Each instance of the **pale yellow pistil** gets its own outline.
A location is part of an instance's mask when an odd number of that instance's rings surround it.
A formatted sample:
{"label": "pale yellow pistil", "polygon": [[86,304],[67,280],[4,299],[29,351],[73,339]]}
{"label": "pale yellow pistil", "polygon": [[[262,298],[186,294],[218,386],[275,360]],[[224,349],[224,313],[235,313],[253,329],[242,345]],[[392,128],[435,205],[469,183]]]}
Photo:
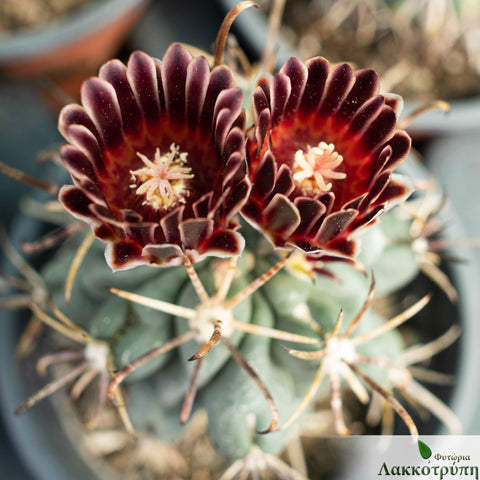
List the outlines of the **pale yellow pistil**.
{"label": "pale yellow pistil", "polygon": [[179,153],[179,148],[172,143],[168,154],[162,155],[157,147],[153,161],[137,151],[137,154],[145,164],[142,168],[130,171],[134,183],[130,185],[130,188],[135,188],[138,195],[146,195],[142,205],[149,205],[156,209],[170,209],[174,207],[179,203],[185,203],[185,197],[187,197],[189,192],[185,180],[191,179],[195,176],[191,173],[191,168],[187,166],[187,153]]}
{"label": "pale yellow pistil", "polygon": [[332,183],[327,180],[342,180],[346,178],[346,173],[335,171],[343,161],[342,155],[335,151],[335,146],[324,142],[320,142],[317,147],[307,147],[307,151],[299,150],[295,153],[293,178],[305,192],[317,194],[330,191],[332,187]]}

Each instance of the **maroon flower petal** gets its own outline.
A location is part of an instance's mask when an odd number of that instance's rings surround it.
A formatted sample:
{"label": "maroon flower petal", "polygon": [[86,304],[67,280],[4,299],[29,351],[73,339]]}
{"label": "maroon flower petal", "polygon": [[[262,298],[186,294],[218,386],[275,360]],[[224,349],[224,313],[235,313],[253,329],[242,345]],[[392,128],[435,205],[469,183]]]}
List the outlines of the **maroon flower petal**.
{"label": "maroon flower petal", "polygon": [[68,139],[69,133],[69,127],[73,125],[78,126],[83,125],[86,129],[88,131],[94,134],[98,141],[101,141],[93,121],[83,107],[76,105],[68,105],[62,110],[61,115],[59,121],[59,129],[61,134]]}
{"label": "maroon flower petal", "polygon": [[69,171],[75,181],[79,181],[85,177],[96,183],[96,177],[95,170],[90,160],[86,157],[84,153],[77,149],[69,145],[61,147],[61,154],[64,164]]}
{"label": "maroon flower petal", "polygon": [[307,114],[317,110],[318,106],[323,95],[324,88],[328,77],[329,65],[325,59],[321,58],[316,58],[307,62],[308,76],[304,92],[298,112],[303,112]]}
{"label": "maroon flower petal", "polygon": [[187,50],[180,45],[174,45],[167,50],[167,52],[164,57],[161,72],[162,83],[164,87],[165,105],[165,109],[173,121],[183,122],[185,119],[186,101],[185,88],[186,84],[188,67],[191,61],[191,57]]}
{"label": "maroon flower petal", "polygon": [[336,118],[338,123],[344,123],[353,117],[359,109],[360,106],[362,106],[378,93],[379,89],[379,78],[373,70],[361,70],[355,73],[355,82],[343,103],[337,113]]}
{"label": "maroon flower petal", "polygon": [[214,222],[210,219],[205,218],[201,219],[189,219],[181,223],[180,228],[180,236],[182,244],[186,249],[199,251],[200,246],[205,243],[210,236],[211,238],[214,228]]}
{"label": "maroon flower petal", "polygon": [[216,105],[217,99],[221,92],[232,88],[234,84],[234,80],[230,71],[225,66],[218,66],[211,72],[200,119],[201,126],[203,130],[209,132],[213,127],[214,110]]}
{"label": "maroon flower petal", "polygon": [[202,250],[210,251],[218,257],[226,257],[236,255],[244,249],[245,241],[243,237],[238,233],[231,230],[221,229],[217,229],[206,241],[202,246]]}
{"label": "maroon flower petal", "polygon": [[237,212],[242,208],[245,203],[245,199],[248,198],[251,188],[251,184],[246,178],[241,181],[237,183],[232,189],[227,192],[228,194],[221,208],[222,215],[225,216],[225,220],[227,224],[235,224],[234,212]]}
{"label": "maroon flower petal", "polygon": [[291,57],[270,82],[265,77],[259,81],[253,96],[255,125],[247,140],[249,175],[253,185],[249,200],[242,210],[243,216],[262,231],[276,247],[294,246],[310,253],[315,252],[327,256],[353,256],[358,250],[357,241],[352,234],[359,228],[373,222],[391,204],[408,195],[409,186],[392,175],[392,171],[404,160],[410,148],[410,139],[406,133],[397,129],[397,114],[401,106],[398,97],[379,95],[379,79],[373,70],[354,71],[347,63],[331,68],[325,59],[315,58],[304,64],[297,59]]}
{"label": "maroon flower petal", "polygon": [[299,225],[301,221],[298,211],[289,199],[283,195],[277,193],[273,198],[264,211],[264,217],[271,227],[271,231],[276,233],[277,236],[283,240],[291,236]]}
{"label": "maroon flower petal", "polygon": [[137,243],[131,242],[116,242],[116,243],[108,245],[105,254],[106,261],[113,270],[123,270],[132,268],[145,263],[142,255],[142,251]]}
{"label": "maroon flower petal", "polygon": [[253,177],[252,195],[256,198],[261,199],[265,199],[269,197],[275,185],[277,167],[273,155],[269,151],[260,162],[256,171]]}
{"label": "maroon flower petal", "polygon": [[394,94],[390,93],[388,94],[384,94],[385,100],[386,105],[390,106],[396,113],[397,115],[401,115],[400,114],[403,109],[403,100],[401,96]]}
{"label": "maroon flower petal", "polygon": [[207,91],[210,72],[208,61],[203,57],[198,57],[188,64],[185,89],[186,89],[186,116],[189,127],[193,129],[199,124],[202,109]]}
{"label": "maroon flower petal", "polygon": [[135,137],[142,137],[142,114],[135,98],[134,93],[127,76],[128,72],[126,66],[118,60],[112,60],[103,66],[99,73],[99,77],[109,83],[114,89],[121,113],[123,134],[132,141]]}
{"label": "maroon flower petal", "polygon": [[349,125],[348,134],[352,136],[360,136],[368,128],[371,123],[378,115],[384,106],[385,104],[383,97],[379,95],[368,99],[357,110],[351,120]]}
{"label": "maroon flower petal", "polygon": [[385,144],[392,136],[395,130],[396,117],[394,111],[385,105],[374,120],[370,123],[357,143],[355,151],[359,156],[368,155],[376,151]]}
{"label": "maroon flower petal", "polygon": [[403,176],[392,174],[389,182],[376,200],[372,202],[372,206],[382,205],[386,205],[390,208],[394,205],[399,203],[407,198],[413,190],[413,186],[411,180],[408,178]]}
{"label": "maroon flower petal", "polygon": [[194,215],[196,218],[207,217],[209,212],[211,209],[212,202],[213,192],[207,192],[194,203],[193,202],[192,208],[194,212]]}
{"label": "maroon flower petal", "polygon": [[72,110],[76,110],[75,114],[79,109],[74,106],[70,109],[68,105],[62,111],[60,117],[60,131],[67,140],[76,146],[79,151],[83,152],[85,156],[89,159],[96,173],[103,173],[105,169],[105,166],[102,160],[102,152],[96,129],[92,122],[91,130],[86,125],[78,124],[67,123],[73,119],[69,114]]}
{"label": "maroon flower petal", "polygon": [[276,183],[274,187],[274,193],[278,193],[283,194],[287,196],[291,194],[295,188],[295,184],[292,178],[291,173],[287,166],[283,163],[278,170],[278,174],[276,179]]}
{"label": "maroon flower petal", "polygon": [[318,220],[326,214],[326,209],[325,205],[314,199],[298,197],[296,198],[294,203],[299,213],[301,221],[297,229],[298,233],[305,235],[309,235],[312,229]]}
{"label": "maroon flower petal", "polygon": [[[145,264],[145,259],[152,258],[152,264],[159,266],[177,266],[182,264],[181,254],[183,253],[180,247],[170,244],[154,244],[150,245],[147,245],[143,248],[141,258],[138,265]],[[135,263],[132,267],[137,266]]]}
{"label": "maroon flower petal", "polygon": [[107,149],[116,152],[121,146],[123,142],[122,122],[120,110],[115,91],[111,84],[98,78],[90,78],[82,85],[82,102],[87,112],[94,123],[99,133],[102,145]]}
{"label": "maroon flower petal", "polygon": [[182,246],[182,241],[179,226],[182,220],[184,212],[184,207],[182,206],[175,209],[171,212],[167,214],[160,220],[160,224],[162,228],[165,240],[168,243],[177,245]]}
{"label": "maroon flower petal", "polygon": [[271,95],[272,99],[271,122],[272,127],[278,124],[282,118],[283,118],[287,103],[291,93],[291,82],[289,77],[280,73],[273,78],[272,83]]}
{"label": "maroon flower petal", "polygon": [[60,200],[67,209],[75,216],[80,219],[85,220],[90,219],[92,216],[90,209],[91,201],[87,194],[81,189],[73,186],[72,186],[63,186],[60,191],[59,196]]}
{"label": "maroon flower petal", "polygon": [[318,116],[323,117],[327,117],[335,113],[347,96],[355,81],[355,78],[353,70],[348,64],[341,64],[332,71],[330,73],[325,87],[325,91],[320,104],[318,112]]}
{"label": "maroon flower petal", "polygon": [[411,144],[411,140],[407,133],[403,131],[396,131],[389,143],[392,149],[392,153],[388,162],[385,166],[385,169],[393,170],[399,166],[403,161],[406,156],[410,150]]}
{"label": "maroon flower petal", "polygon": [[141,112],[143,117],[142,128],[146,130],[150,136],[154,136],[160,126],[159,120],[161,111],[165,109],[164,95],[162,86],[161,77],[158,73],[157,66],[155,60],[143,52],[137,51],[130,56],[127,66],[127,79],[133,91],[138,107]]}
{"label": "maroon flower petal", "polygon": [[316,236],[316,242],[319,244],[325,244],[329,242],[337,236],[345,232],[356,216],[357,216],[358,212],[354,210],[344,210],[332,213],[325,218]]}
{"label": "maroon flower petal", "polygon": [[290,78],[290,86],[291,90],[286,107],[285,108],[284,114],[288,115],[297,110],[303,94],[308,76],[308,69],[301,61],[293,57],[285,63],[280,72],[281,73]]}
{"label": "maroon flower petal", "polygon": [[183,46],[174,43],[167,51],[162,61],[156,60],[141,51],[133,52],[126,66],[117,60],[112,60],[102,67],[98,77],[87,79],[82,88],[82,106],[70,105],[63,109],[59,122],[60,131],[69,142],[61,151],[64,166],[71,174],[76,186],[64,186],[59,197],[65,207],[78,217],[91,224],[94,233],[107,243],[106,258],[112,269],[131,268],[139,264],[163,265],[178,264],[185,250],[198,260],[210,255],[239,255],[244,243],[237,231],[238,223],[236,216],[245,203],[252,185],[246,175],[244,114],[242,92],[234,87],[233,74],[225,67],[217,67],[211,72],[205,57],[193,58]]}

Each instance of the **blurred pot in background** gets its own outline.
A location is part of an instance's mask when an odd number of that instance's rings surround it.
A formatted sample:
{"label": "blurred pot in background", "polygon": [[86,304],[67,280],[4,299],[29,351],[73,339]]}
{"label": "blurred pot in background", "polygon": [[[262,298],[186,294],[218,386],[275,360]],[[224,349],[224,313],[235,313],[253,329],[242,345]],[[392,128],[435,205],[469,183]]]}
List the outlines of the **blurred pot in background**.
{"label": "blurred pot in background", "polygon": [[[369,2],[362,0],[285,0],[278,54],[280,66],[288,56],[295,55],[305,59],[318,55],[323,56],[333,62],[345,61],[354,64],[356,68],[372,68],[379,74],[382,81],[382,91],[398,93],[405,98],[407,112],[428,101],[441,99],[450,103],[451,109],[447,117],[436,111],[427,113],[415,119],[408,132],[417,137],[428,137],[454,133],[463,133],[476,130],[480,124],[480,47],[480,2],[468,0],[429,0],[422,2],[407,0],[392,1],[386,0],[376,0]],[[259,58],[267,36],[265,11],[273,5],[272,0],[259,0],[260,9],[251,9],[234,26],[237,34],[252,56]],[[226,11],[235,4],[235,0],[218,0]]]}
{"label": "blurred pot in background", "polygon": [[[81,83],[86,77],[95,73],[99,66],[116,53],[140,18],[148,4],[148,0],[108,0],[104,1],[92,0],[78,0],[79,5],[64,15],[40,25],[23,26],[7,31],[0,32],[0,71],[4,74],[15,78],[44,79],[61,88],[66,95],[77,97]],[[6,3],[0,13],[4,17],[2,22],[6,29]],[[10,20],[9,25],[13,26],[14,22]]]}

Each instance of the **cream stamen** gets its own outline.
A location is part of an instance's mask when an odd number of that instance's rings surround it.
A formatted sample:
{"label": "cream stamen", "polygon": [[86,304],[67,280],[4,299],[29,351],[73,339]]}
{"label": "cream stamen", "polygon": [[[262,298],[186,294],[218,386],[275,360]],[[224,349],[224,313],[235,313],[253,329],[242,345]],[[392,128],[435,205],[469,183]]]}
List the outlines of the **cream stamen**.
{"label": "cream stamen", "polygon": [[157,147],[153,161],[144,155],[137,152],[144,164],[142,168],[130,171],[134,183],[129,188],[135,188],[138,195],[146,195],[142,205],[150,205],[157,210],[162,208],[167,210],[173,208],[179,203],[185,203],[185,197],[189,195],[185,180],[195,177],[191,172],[191,168],[187,166],[187,153],[179,153],[179,148],[172,143],[168,154],[162,155]]}
{"label": "cream stamen", "polygon": [[324,142],[320,142],[317,147],[312,147],[308,146],[306,152],[300,149],[295,154],[293,179],[298,182],[302,189],[307,192],[311,192],[316,194],[330,191],[332,187],[332,183],[326,181],[331,180],[342,180],[346,178],[346,174],[334,170],[339,167],[343,161],[343,156],[336,152],[334,144],[328,144]]}

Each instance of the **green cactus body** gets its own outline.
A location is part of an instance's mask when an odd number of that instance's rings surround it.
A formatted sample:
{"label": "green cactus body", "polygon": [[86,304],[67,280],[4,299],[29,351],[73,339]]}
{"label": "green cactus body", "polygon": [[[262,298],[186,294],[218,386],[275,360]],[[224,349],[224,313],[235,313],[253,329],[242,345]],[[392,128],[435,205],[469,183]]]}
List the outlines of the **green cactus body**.
{"label": "green cactus body", "polygon": [[[317,339],[317,344],[306,345],[293,341],[272,339],[265,336],[233,331],[229,338],[262,380],[274,399],[280,413],[279,424],[285,422],[293,412],[307,390],[319,365],[319,360],[304,360],[288,355],[283,346],[311,351],[319,348],[332,330],[341,309],[344,315],[344,330],[359,311],[367,296],[370,283],[369,275],[350,265],[333,261],[328,268],[337,278],[318,276],[312,281],[284,270],[275,275],[259,290],[233,308],[232,313],[236,321],[280,330]],[[58,303],[96,338],[107,342],[113,350],[115,367],[121,368],[153,348],[188,330],[190,321],[113,295],[109,288],[125,288],[137,294],[194,309],[199,306],[199,299],[183,267],[160,268],[156,269],[141,267],[132,271],[111,273],[103,262],[101,249],[95,246],[84,261],[76,279],[74,292],[70,304],[64,302],[60,270],[67,267],[74,244],[65,246],[44,268],[44,274]],[[268,426],[272,414],[264,397],[252,380],[237,364],[223,345],[217,345],[205,358],[199,380],[195,408],[204,408],[208,414],[209,431],[215,444],[224,455],[230,458],[243,458],[255,445],[268,453],[279,454],[288,442],[288,430],[266,434],[257,433]],[[152,359],[126,378],[128,410],[137,428],[155,432],[162,438],[173,440],[183,432],[178,419],[194,365],[189,359],[202,343],[194,339],[173,350]],[[252,254],[246,250],[240,259],[228,296],[232,297],[279,259],[272,253],[249,267]],[[395,329],[362,345],[358,349],[363,356],[393,360],[404,348],[402,337]],[[207,292],[212,296],[221,282],[221,260],[210,260],[200,263],[196,270]],[[385,320],[371,310],[363,316],[358,328],[358,334],[375,328]],[[389,385],[387,372],[375,366],[366,365],[365,370],[380,385]],[[373,255],[374,266],[388,261],[387,247]],[[328,382],[324,380],[317,395],[328,393]],[[394,235],[398,239],[406,230],[402,229]],[[389,228],[388,221],[376,228]]]}

